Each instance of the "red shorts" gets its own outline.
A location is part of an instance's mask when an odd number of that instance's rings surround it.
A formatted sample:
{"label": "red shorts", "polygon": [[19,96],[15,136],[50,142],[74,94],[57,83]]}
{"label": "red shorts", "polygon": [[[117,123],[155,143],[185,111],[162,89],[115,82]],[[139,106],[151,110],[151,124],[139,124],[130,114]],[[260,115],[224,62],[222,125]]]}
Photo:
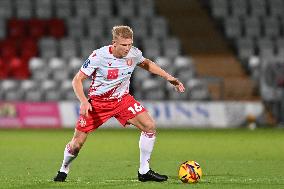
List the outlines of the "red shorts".
{"label": "red shorts", "polygon": [[87,133],[92,131],[96,129],[108,120],[109,118],[114,117],[124,126],[128,120],[133,118],[146,110],[143,106],[130,95],[128,94],[123,97],[119,100],[104,101],[94,100],[90,100],[90,102],[92,106],[92,111],[89,111],[89,113],[88,117],[81,115],[80,115],[78,120],[76,124],[76,129],[83,132]]}

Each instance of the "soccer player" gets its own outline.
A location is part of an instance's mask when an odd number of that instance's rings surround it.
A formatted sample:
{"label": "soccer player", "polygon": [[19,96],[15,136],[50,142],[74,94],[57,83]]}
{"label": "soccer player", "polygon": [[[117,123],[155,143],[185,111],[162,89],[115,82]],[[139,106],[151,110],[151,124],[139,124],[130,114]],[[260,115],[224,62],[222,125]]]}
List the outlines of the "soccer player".
{"label": "soccer player", "polygon": [[[181,82],[166,72],[150,60],[143,57],[140,50],[132,46],[133,42],[133,30],[128,26],[114,26],[112,30],[113,39],[111,45],[103,47],[94,51],[84,63],[79,71],[74,77],[72,82],[74,91],[80,102],[80,115],[77,122],[73,138],[66,146],[64,153],[64,158],[60,169],[54,179],[54,181],[64,182],[70,169],[70,163],[77,157],[79,152],[86,140],[89,133],[95,130],[110,118],[114,117],[124,126],[132,124],[142,131],[139,142],[140,154],[140,167],[138,171],[138,180],[143,182],[148,181],[155,181],[159,182],[166,181],[168,177],[155,172],[149,168],[149,163],[150,157],[152,152],[156,136],[156,129],[154,121],[143,106],[129,94],[129,90],[130,78],[136,65],[154,74],[156,74],[164,78],[174,86],[177,91],[184,92],[185,88]],[[92,77],[92,81],[87,98],[84,93],[82,82],[90,76]]]}

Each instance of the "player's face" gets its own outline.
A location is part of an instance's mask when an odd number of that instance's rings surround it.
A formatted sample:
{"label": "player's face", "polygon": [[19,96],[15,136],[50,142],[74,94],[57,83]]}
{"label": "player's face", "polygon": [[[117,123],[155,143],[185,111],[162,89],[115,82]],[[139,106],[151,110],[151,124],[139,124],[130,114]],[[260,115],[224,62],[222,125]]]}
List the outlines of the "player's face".
{"label": "player's face", "polygon": [[131,48],[133,43],[133,39],[129,38],[125,38],[119,37],[115,40],[113,40],[113,55],[116,57],[121,58],[127,56],[127,55],[129,52]]}

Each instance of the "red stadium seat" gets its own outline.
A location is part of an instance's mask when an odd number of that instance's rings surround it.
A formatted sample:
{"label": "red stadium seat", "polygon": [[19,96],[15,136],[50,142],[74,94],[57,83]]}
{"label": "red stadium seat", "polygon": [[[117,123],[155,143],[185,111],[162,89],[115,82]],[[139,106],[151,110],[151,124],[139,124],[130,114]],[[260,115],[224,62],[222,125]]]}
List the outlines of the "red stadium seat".
{"label": "red stadium seat", "polygon": [[31,38],[27,38],[23,40],[20,46],[20,56],[24,61],[28,61],[31,57],[37,56],[38,52],[37,41],[35,39]]}
{"label": "red stadium seat", "polygon": [[56,38],[60,38],[64,37],[65,33],[65,28],[64,21],[60,19],[50,19],[48,22],[47,26],[49,35],[50,35]]}
{"label": "red stadium seat", "polygon": [[36,50],[25,49],[23,50],[22,50],[20,58],[24,61],[27,61],[31,58],[37,56],[37,50],[35,51]]}
{"label": "red stadium seat", "polygon": [[45,35],[46,33],[46,23],[48,23],[44,20],[36,19],[32,19],[28,21],[28,30],[29,36],[33,37],[31,38],[35,38],[37,39]]}
{"label": "red stadium seat", "polygon": [[8,22],[8,36],[12,38],[22,38],[26,36],[26,21],[17,19],[10,19]]}
{"label": "red stadium seat", "polygon": [[13,73],[12,77],[15,79],[20,80],[25,80],[29,78],[30,78],[30,74],[28,69],[27,67],[23,67],[23,69],[19,70],[18,70],[14,72]]}
{"label": "red stadium seat", "polygon": [[8,78],[8,67],[6,63],[0,58],[0,79],[4,79]]}
{"label": "red stadium seat", "polygon": [[17,79],[25,79],[29,78],[29,73],[28,66],[27,62],[24,61],[17,57],[16,57],[12,59],[9,64],[9,68],[10,72],[9,73],[12,78]]}
{"label": "red stadium seat", "polygon": [[4,61],[6,61],[10,60],[14,57],[17,56],[17,40],[8,39],[3,41],[0,44],[0,55]]}

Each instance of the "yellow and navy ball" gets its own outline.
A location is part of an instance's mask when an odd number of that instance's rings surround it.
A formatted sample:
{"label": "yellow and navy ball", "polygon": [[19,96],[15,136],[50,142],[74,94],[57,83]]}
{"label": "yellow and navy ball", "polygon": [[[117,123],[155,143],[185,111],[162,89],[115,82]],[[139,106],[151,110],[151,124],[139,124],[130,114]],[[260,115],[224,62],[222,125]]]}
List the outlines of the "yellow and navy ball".
{"label": "yellow and navy ball", "polygon": [[179,179],[184,183],[196,183],[201,179],[202,175],[202,170],[200,166],[197,162],[193,161],[187,161],[183,163],[182,163],[179,168],[179,173],[178,171]]}

